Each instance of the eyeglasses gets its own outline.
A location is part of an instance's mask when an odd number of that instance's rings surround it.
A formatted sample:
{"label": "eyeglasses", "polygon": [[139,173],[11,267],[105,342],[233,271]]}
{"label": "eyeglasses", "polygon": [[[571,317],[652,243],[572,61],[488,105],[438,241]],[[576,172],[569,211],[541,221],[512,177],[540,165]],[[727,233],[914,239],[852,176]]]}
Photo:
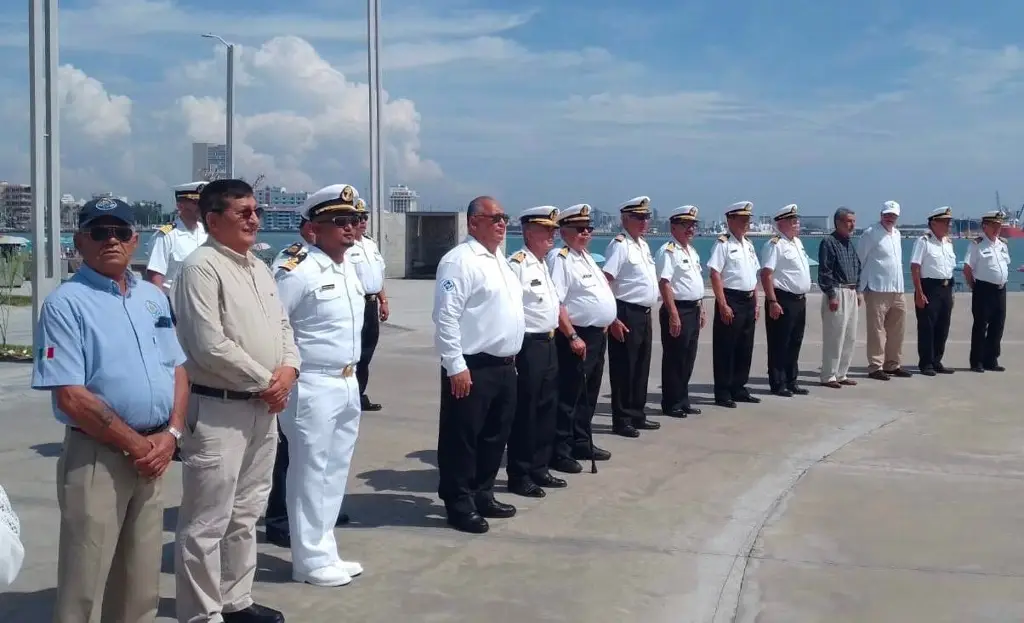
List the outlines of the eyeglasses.
{"label": "eyeglasses", "polygon": [[651,219],[651,214],[636,213],[632,213],[628,216],[635,220],[646,221]]}
{"label": "eyeglasses", "polygon": [[368,222],[369,218],[369,215],[359,215],[357,219],[361,222]]}
{"label": "eyeglasses", "polygon": [[341,228],[356,226],[363,219],[361,216],[343,215],[339,215],[330,219],[330,222],[335,226]]}
{"label": "eyeglasses", "polygon": [[246,209],[230,212],[242,220],[250,220],[255,215],[257,219],[261,219],[264,212],[264,208],[246,208]]}
{"label": "eyeglasses", "polygon": [[134,230],[130,227],[126,226],[94,226],[85,230],[89,235],[90,239],[97,242],[103,242],[108,241],[112,237],[121,242],[128,242],[134,234]]}
{"label": "eyeglasses", "polygon": [[590,234],[596,229],[592,226],[580,226],[573,228],[579,234]]}
{"label": "eyeglasses", "polygon": [[489,215],[483,214],[477,214],[477,216],[489,219],[493,224],[497,224],[500,222],[507,224],[510,219],[509,215],[503,213],[498,214]]}

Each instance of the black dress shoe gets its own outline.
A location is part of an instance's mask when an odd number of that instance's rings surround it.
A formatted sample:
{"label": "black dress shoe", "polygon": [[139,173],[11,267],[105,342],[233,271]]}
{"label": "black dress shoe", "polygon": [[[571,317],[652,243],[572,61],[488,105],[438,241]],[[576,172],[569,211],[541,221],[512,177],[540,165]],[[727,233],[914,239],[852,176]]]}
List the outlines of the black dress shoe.
{"label": "black dress shoe", "polygon": [[633,425],[635,429],[642,430],[659,430],[661,426],[660,422],[652,421],[645,418],[645,419],[638,421],[634,421]]}
{"label": "black dress shoe", "polygon": [[222,617],[225,623],[285,623],[285,616],[280,612],[268,607],[254,603],[245,609],[233,612],[223,612]]}
{"label": "black dress shoe", "polygon": [[457,530],[468,533],[477,534],[482,534],[488,532],[489,528],[489,524],[480,513],[475,511],[467,513],[449,513],[447,517],[447,523]]}
{"label": "black dress shoe", "polygon": [[792,394],[797,395],[809,395],[810,391],[802,387],[796,385],[788,386],[788,389]]}
{"label": "black dress shoe", "polygon": [[383,408],[381,404],[372,402],[365,394],[361,398],[361,410],[369,412],[379,411]]}
{"label": "black dress shoe", "polygon": [[761,402],[761,399],[755,396],[748,394],[737,396],[734,399],[736,403],[742,402],[746,403],[757,404]]}
{"label": "black dress shoe", "polygon": [[593,459],[595,461],[608,461],[611,457],[611,453],[608,451],[594,446],[593,449],[584,447],[575,449],[572,457],[578,461],[584,461]]}
{"label": "black dress shoe", "polygon": [[971,371],[978,373],[984,373],[986,369],[979,365],[974,365],[970,367]]}
{"label": "black dress shoe", "polygon": [[477,505],[477,511],[482,517],[489,518],[510,518],[514,516],[517,510],[515,506],[499,502],[492,498],[488,500],[478,500]]}
{"label": "black dress shoe", "polygon": [[686,415],[698,415],[702,414],[701,409],[689,406],[682,407],[682,412]]}
{"label": "black dress shoe", "polygon": [[922,375],[932,377],[936,376],[937,374],[936,370],[932,368],[922,368],[918,370]]}
{"label": "black dress shoe", "polygon": [[736,408],[737,404],[734,400],[730,399],[715,399],[715,404],[722,407],[729,408]]}
{"label": "black dress shoe", "polygon": [[940,374],[953,374],[956,372],[952,368],[948,368],[940,364],[935,367],[936,371]]}
{"label": "black dress shoe", "polygon": [[338,517],[336,521],[336,526],[341,526],[350,523],[350,517],[347,513],[341,512]]}
{"label": "black dress shoe", "polygon": [[663,410],[663,414],[670,417],[683,419],[687,417],[688,415],[687,411],[682,408],[676,408],[678,409]]}
{"label": "black dress shoe", "polygon": [[890,375],[884,371],[880,370],[876,370],[876,371],[869,373],[868,377],[876,380],[885,381],[890,381]]}
{"label": "black dress shoe", "polygon": [[613,432],[618,435],[629,438],[636,438],[640,436],[640,432],[632,425],[622,425],[620,426],[613,426]]}
{"label": "black dress shoe", "polygon": [[290,535],[286,525],[283,529],[269,525],[267,525],[265,532],[266,542],[283,548],[290,548]]}
{"label": "black dress shoe", "polygon": [[984,366],[985,371],[1003,372],[1005,371],[1005,367],[998,365],[993,365],[989,366]]}
{"label": "black dress shoe", "polygon": [[888,375],[892,377],[905,378],[909,378],[914,375],[901,367],[895,369],[891,370],[885,371]]}
{"label": "black dress shoe", "polygon": [[549,468],[559,472],[570,474],[577,474],[582,472],[582,466],[576,460],[564,457],[556,457],[550,462]]}
{"label": "black dress shoe", "polygon": [[563,479],[555,477],[548,472],[541,474],[533,475],[532,480],[541,487],[554,488],[565,488],[567,485],[567,481]]}
{"label": "black dress shoe", "polygon": [[544,490],[530,479],[526,478],[522,479],[510,480],[508,484],[508,489],[510,493],[526,497],[537,498],[543,498],[546,494]]}
{"label": "black dress shoe", "polygon": [[771,394],[782,397],[792,397],[793,393],[789,389],[785,388],[775,390],[771,390]]}

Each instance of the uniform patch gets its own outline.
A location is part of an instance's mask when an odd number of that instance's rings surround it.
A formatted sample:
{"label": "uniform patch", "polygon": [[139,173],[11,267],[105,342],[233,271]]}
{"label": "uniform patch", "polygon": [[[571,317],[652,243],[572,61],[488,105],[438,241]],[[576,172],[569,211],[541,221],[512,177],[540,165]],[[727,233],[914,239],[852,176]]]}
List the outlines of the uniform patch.
{"label": "uniform patch", "polygon": [[618,242],[622,242],[626,240],[625,235],[620,233],[613,239]]}
{"label": "uniform patch", "polygon": [[55,355],[55,348],[51,346],[40,348],[39,353],[39,358],[44,359],[50,360],[54,359]]}
{"label": "uniform patch", "polygon": [[773,236],[768,241],[776,245],[780,240],[780,236],[777,235]]}
{"label": "uniform patch", "polygon": [[290,271],[297,267],[308,255],[305,251],[301,253],[292,257],[281,265],[280,268],[281,270]]}
{"label": "uniform patch", "polygon": [[155,319],[159,317],[159,307],[156,302],[151,300],[147,300],[145,304],[147,310]]}
{"label": "uniform patch", "polygon": [[982,236],[978,236],[972,241],[975,243],[980,243],[983,241],[984,237]]}
{"label": "uniform patch", "polygon": [[673,252],[676,248],[676,243],[672,242],[670,242],[666,245],[665,250],[667,252]]}
{"label": "uniform patch", "polygon": [[290,257],[294,257],[300,254],[304,244],[300,242],[296,242],[291,245],[282,251],[283,254]]}
{"label": "uniform patch", "polygon": [[717,240],[720,242],[727,242],[729,238],[728,234],[723,234],[719,236],[718,236]]}
{"label": "uniform patch", "polygon": [[570,250],[569,246],[564,246],[559,252],[559,256],[564,257],[562,258],[568,257]]}
{"label": "uniform patch", "polygon": [[331,290],[335,288],[335,284],[326,284],[320,288],[320,291],[326,291]]}
{"label": "uniform patch", "polygon": [[158,229],[159,233],[168,234],[174,229],[174,225],[169,223],[170,224],[165,224],[159,227]]}
{"label": "uniform patch", "polygon": [[445,279],[441,284],[442,289],[446,292],[451,292],[455,290],[455,282],[450,279]]}
{"label": "uniform patch", "polygon": [[521,263],[526,259],[526,254],[522,251],[518,251],[510,257],[510,261],[517,263]]}
{"label": "uniform patch", "polygon": [[537,279],[532,279],[530,285],[533,286],[538,286],[542,285],[542,284],[541,280]]}

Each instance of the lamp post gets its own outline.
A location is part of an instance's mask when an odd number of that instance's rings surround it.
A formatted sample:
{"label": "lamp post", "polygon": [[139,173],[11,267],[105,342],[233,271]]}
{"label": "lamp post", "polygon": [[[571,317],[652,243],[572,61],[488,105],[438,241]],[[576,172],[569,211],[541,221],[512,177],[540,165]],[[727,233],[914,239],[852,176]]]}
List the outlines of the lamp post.
{"label": "lamp post", "polygon": [[217,40],[227,48],[226,87],[226,174],[227,178],[234,178],[233,139],[234,115],[234,61],[235,45],[218,36],[211,33],[206,33],[201,37]]}
{"label": "lamp post", "polygon": [[372,222],[371,232],[377,237],[379,244],[383,247],[381,220],[383,197],[382,189],[383,183],[381,164],[380,128],[381,74],[379,59],[380,46],[379,41],[380,0],[367,0],[368,32],[367,42],[369,110],[369,152],[370,174],[370,197],[375,217]]}

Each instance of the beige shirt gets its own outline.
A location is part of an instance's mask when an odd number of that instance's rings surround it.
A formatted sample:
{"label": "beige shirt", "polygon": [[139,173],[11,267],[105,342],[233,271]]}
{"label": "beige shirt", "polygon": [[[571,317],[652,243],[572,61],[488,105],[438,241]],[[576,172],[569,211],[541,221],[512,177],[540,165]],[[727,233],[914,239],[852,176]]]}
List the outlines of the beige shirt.
{"label": "beige shirt", "polygon": [[172,290],[173,309],[177,319],[177,335],[188,360],[184,366],[191,382],[213,388],[247,392],[260,392],[268,387],[274,369],[283,366],[299,368],[299,358],[288,317],[279,298],[276,284],[268,267],[251,253],[242,256],[211,238],[185,259]]}

